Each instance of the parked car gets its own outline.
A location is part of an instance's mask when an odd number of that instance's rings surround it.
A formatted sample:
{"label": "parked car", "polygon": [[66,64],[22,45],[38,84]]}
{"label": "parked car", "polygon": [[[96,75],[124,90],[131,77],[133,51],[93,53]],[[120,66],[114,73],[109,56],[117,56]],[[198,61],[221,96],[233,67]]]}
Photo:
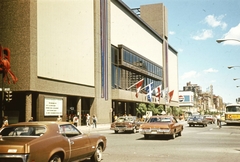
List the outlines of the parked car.
{"label": "parked car", "polygon": [[208,123],[213,124],[215,124],[216,118],[214,116],[210,115],[204,115],[208,121]]}
{"label": "parked car", "polygon": [[64,162],[69,161],[90,159],[95,162],[100,162],[102,158],[102,153],[106,147],[106,137],[102,135],[94,134],[91,135],[85,134],[78,130],[75,126],[70,123],[66,122],[24,122],[22,123],[12,124],[4,128],[0,132],[0,161],[4,161],[8,162],[12,161],[31,162]]}
{"label": "parked car", "polygon": [[159,116],[151,116],[149,120],[145,123],[141,124],[139,131],[139,133],[143,134],[145,139],[149,138],[150,135],[169,135],[173,139],[177,136],[175,135],[181,136],[181,132],[183,131],[183,125],[179,123],[178,122],[175,117],[167,115],[161,115]]}
{"label": "parked car", "polygon": [[206,116],[200,115],[194,115],[190,117],[187,122],[191,128],[191,126],[193,126],[200,125],[204,127],[205,125],[206,127],[208,123],[208,119],[207,121]]}
{"label": "parked car", "polygon": [[125,132],[129,131],[128,132],[136,133],[139,129],[141,123],[143,123],[139,120],[138,120],[136,116],[121,116],[119,117],[118,117],[116,121],[111,124],[110,130],[114,130],[115,133],[118,133],[120,131]]}

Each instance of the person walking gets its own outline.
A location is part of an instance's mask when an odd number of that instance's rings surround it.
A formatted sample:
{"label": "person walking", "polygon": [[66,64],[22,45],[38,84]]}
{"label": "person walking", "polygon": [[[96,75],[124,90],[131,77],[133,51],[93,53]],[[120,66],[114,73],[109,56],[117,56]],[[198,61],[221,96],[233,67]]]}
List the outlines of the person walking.
{"label": "person walking", "polygon": [[86,116],[86,123],[87,127],[90,126],[90,115],[88,113]]}
{"label": "person walking", "polygon": [[9,125],[8,122],[8,117],[6,116],[4,116],[3,124],[1,128],[1,129]]}
{"label": "person walking", "polygon": [[30,117],[29,121],[27,122],[33,122],[33,117]]}
{"label": "person walking", "polygon": [[77,127],[78,123],[78,118],[76,114],[73,119],[73,122],[76,127]]}
{"label": "person walking", "polygon": [[92,120],[93,124],[93,128],[96,128],[97,126],[97,119],[96,115],[93,115]]}
{"label": "person walking", "polygon": [[62,122],[62,119],[60,115],[58,115],[57,122]]}
{"label": "person walking", "polygon": [[220,129],[221,127],[221,115],[219,114],[216,115],[217,120],[217,124],[219,127]]}

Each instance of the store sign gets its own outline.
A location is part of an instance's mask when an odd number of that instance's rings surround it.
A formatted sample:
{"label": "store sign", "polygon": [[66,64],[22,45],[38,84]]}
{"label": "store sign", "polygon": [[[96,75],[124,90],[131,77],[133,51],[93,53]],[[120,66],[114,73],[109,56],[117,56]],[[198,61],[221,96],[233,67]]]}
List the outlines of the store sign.
{"label": "store sign", "polygon": [[179,102],[183,102],[184,100],[184,96],[180,95],[179,98]]}
{"label": "store sign", "polygon": [[44,103],[44,116],[56,116],[61,115],[63,114],[62,109],[63,111],[63,99],[53,98],[45,98]]}

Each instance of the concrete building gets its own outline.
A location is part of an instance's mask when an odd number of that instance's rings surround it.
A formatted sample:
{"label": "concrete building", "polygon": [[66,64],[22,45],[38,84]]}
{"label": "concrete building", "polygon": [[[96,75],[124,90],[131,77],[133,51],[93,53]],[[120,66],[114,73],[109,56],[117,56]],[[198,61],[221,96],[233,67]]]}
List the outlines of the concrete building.
{"label": "concrete building", "polygon": [[11,69],[18,78],[17,84],[3,84],[2,88],[10,88],[13,93],[11,102],[4,103],[2,115],[8,115],[10,123],[28,120],[31,116],[36,120],[56,120],[59,114],[65,120],[71,120],[74,114],[79,116],[81,125],[85,125],[85,117],[87,113],[91,115],[96,114],[99,123],[111,123],[113,114],[135,114],[136,103],[149,103],[145,94],[141,91],[137,99],[135,96],[136,90],[135,86],[129,89],[133,85],[139,80],[144,79],[143,87],[153,82],[153,88],[162,85],[162,89],[167,88],[174,91],[173,97],[170,103],[164,97],[159,100],[153,95],[151,101],[157,105],[161,104],[165,106],[178,107],[178,60],[177,51],[168,44],[167,8],[162,4],[142,5],[140,15],[135,14],[129,7],[120,0],[102,0],[84,1],[70,0],[66,1],[36,0],[9,0],[0,0],[0,45],[11,49]]}

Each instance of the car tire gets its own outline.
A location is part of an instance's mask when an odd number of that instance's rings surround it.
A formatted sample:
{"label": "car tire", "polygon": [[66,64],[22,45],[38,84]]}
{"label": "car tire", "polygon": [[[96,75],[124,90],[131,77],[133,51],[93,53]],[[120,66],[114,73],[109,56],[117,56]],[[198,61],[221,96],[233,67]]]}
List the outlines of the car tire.
{"label": "car tire", "polygon": [[118,133],[118,131],[116,130],[113,132]]}
{"label": "car tire", "polygon": [[49,162],[61,162],[62,161],[61,157],[57,154],[55,154],[50,158]]}
{"label": "car tire", "polygon": [[150,138],[148,137],[150,136],[145,134],[144,137],[146,139]]}
{"label": "car tire", "polygon": [[176,137],[175,131],[171,136],[171,139],[175,139]]}
{"label": "car tire", "polygon": [[101,144],[100,146],[99,144],[95,152],[92,156],[91,158],[91,162],[100,162],[102,160],[102,156],[103,152]]}
{"label": "car tire", "polygon": [[136,133],[137,132],[135,127],[134,129],[133,127],[132,133]]}
{"label": "car tire", "polygon": [[178,136],[179,136],[183,135],[181,133],[181,130],[178,134]]}

